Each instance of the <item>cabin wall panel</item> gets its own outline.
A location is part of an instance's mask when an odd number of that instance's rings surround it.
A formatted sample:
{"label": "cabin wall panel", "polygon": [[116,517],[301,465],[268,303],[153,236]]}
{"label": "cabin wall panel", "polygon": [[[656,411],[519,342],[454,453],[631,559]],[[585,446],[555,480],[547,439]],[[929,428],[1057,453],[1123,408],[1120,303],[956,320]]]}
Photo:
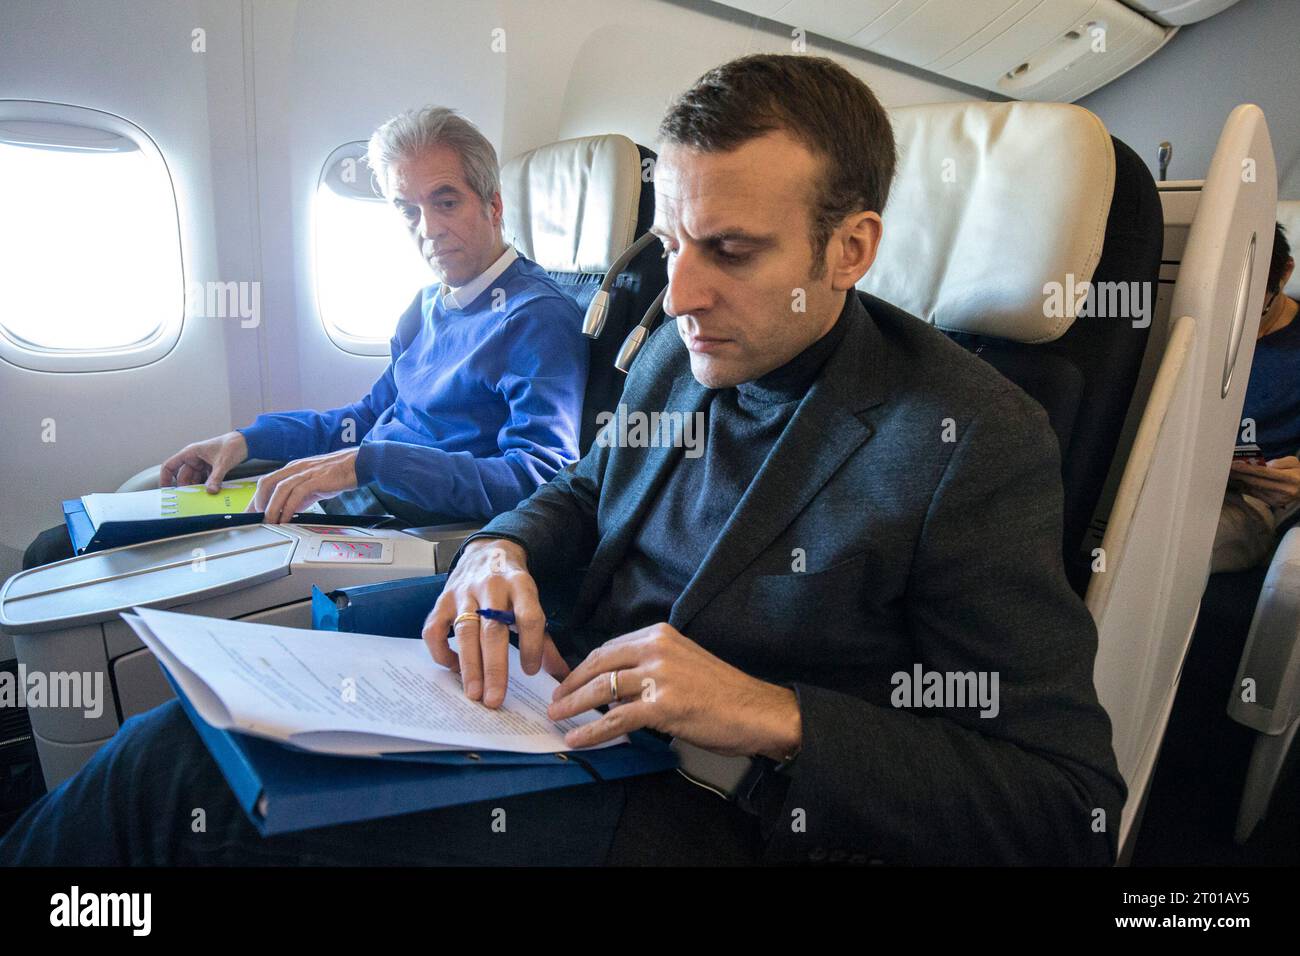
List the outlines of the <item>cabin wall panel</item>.
{"label": "cabin wall panel", "polygon": [[[240,230],[240,221],[226,217],[223,210],[241,199],[228,193],[237,180],[213,174],[212,156],[236,144],[244,116],[208,109],[213,94],[239,86],[240,8],[225,2],[124,0],[109,5],[57,0],[7,2],[0,9],[0,97],[69,103],[117,114],[140,126],[156,141],[168,163],[177,197],[186,280],[219,278],[224,264],[219,248],[219,229]],[[141,368],[97,373],[34,372],[0,362],[0,496],[0,579],[19,568],[22,550],[36,533],[61,521],[60,500],[89,492],[115,489],[123,480],[191,439],[226,429],[230,423],[228,321],[186,319],[178,343],[165,357]],[[116,240],[113,222],[68,222],[70,262]],[[205,29],[208,54],[192,51],[192,30]],[[76,182],[32,183],[32,189],[77,190]],[[43,421],[54,420],[54,441],[43,441]],[[13,656],[4,644],[0,656]]]}

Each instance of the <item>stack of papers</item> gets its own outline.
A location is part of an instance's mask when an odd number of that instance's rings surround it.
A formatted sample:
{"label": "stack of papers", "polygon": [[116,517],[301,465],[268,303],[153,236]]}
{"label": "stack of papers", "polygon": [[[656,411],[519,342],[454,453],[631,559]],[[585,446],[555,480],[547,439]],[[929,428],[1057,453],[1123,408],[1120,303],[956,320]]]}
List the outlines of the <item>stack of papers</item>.
{"label": "stack of papers", "polygon": [[[504,704],[495,710],[465,697],[459,675],[433,661],[423,641],[374,635],[318,631],[232,621],[137,607],[123,616],[142,641],[157,655],[201,718],[215,728],[245,733],[319,753],[362,756],[446,750],[493,751],[538,754],[570,751],[563,736],[571,729],[601,718],[595,710],[561,722],[551,721],[545,712],[558,682],[543,671],[531,676],[523,672],[516,648],[510,647],[508,688]],[[628,742],[624,735],[599,747]]]}

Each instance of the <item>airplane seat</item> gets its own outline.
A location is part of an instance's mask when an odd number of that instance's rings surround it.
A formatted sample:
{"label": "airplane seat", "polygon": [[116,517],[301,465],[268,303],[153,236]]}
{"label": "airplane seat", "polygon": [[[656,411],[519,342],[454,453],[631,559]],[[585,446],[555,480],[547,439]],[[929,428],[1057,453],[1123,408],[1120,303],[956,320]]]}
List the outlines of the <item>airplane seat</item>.
{"label": "airplane seat", "polygon": [[1244,844],[1267,813],[1275,788],[1300,725],[1300,528],[1293,528],[1284,534],[1272,557],[1257,600],[1246,641],[1228,697],[1227,712],[1230,718],[1256,732],[1236,820],[1234,839],[1238,845]]}
{"label": "airplane seat", "polygon": [[[656,154],[621,135],[609,134],[564,140],[531,150],[503,164],[501,173],[506,235],[521,253],[537,262],[586,310],[620,255],[649,230],[654,218],[654,193],[648,173]],[[625,336],[638,323],[667,281],[666,267],[653,242],[636,254],[618,275],[611,288],[604,333],[590,342],[591,353],[579,447],[584,454],[595,439],[598,413],[616,408],[625,377],[614,368],[614,358]]]}
{"label": "airplane seat", "polygon": [[[1095,685],[1112,723],[1112,742],[1129,794],[1117,828],[1120,862],[1130,857],[1204,588],[1264,295],[1268,245],[1276,203],[1276,167],[1267,125],[1259,107],[1244,103],[1225,122],[1205,180],[1157,183],[1160,217],[1151,208],[1151,181],[1092,113],[1073,105],[1020,102],[928,105],[891,110],[901,156],[878,258],[858,289],[929,321],[999,368],[1045,406],[1060,443],[1066,500],[1063,546],[1067,567],[1098,627]],[[1094,307],[1079,314],[1091,288]]]}
{"label": "airplane seat", "polygon": [[1086,592],[1093,559],[1084,546],[1115,452],[1146,348],[1160,262],[1162,215],[1154,180],[1144,163],[1087,111],[1050,103],[909,106],[891,111],[901,162],[884,218],[884,237],[876,263],[858,287],[929,321],[1013,381],[1044,407],[1060,444],[1064,493],[1063,555],[1069,580],[1081,597]]}

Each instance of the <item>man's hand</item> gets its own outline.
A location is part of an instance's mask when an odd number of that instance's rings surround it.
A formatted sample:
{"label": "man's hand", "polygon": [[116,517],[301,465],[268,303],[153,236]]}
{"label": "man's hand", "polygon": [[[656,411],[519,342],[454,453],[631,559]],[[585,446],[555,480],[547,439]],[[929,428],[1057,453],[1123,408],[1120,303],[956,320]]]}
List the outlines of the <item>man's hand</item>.
{"label": "man's hand", "polygon": [[1240,489],[1274,507],[1288,504],[1300,498],[1300,460],[1295,455],[1270,460],[1263,466],[1237,461],[1232,462],[1230,474],[1233,481]]}
{"label": "man's hand", "polygon": [[566,743],[573,747],[591,746],[640,728],[652,728],[717,753],[732,755],[764,755],[780,761],[796,751],[802,742],[800,713],[794,692],[759,680],[722,661],[664,622],[615,638],[593,651],[558,687],[547,714],[554,720],[563,720],[612,701],[611,673],[616,675],[619,702],[599,720],[566,734]]}
{"label": "man's hand", "polygon": [[164,462],[160,471],[160,487],[205,483],[207,492],[214,494],[219,491],[225,475],[231,468],[247,459],[247,445],[244,437],[239,431],[232,431],[223,435],[187,445]]}
{"label": "man's hand", "polygon": [[351,448],[316,456],[295,460],[278,470],[260,478],[253,498],[246,510],[252,512],[265,511],[265,523],[284,523],[290,521],[294,515],[318,501],[357,487],[355,461],[359,449]]}
{"label": "man's hand", "polygon": [[[519,649],[522,667],[527,674],[536,674],[541,667],[558,680],[567,674],[568,668],[545,629],[545,616],[540,604],[536,584],[527,569],[527,555],[517,543],[503,539],[481,539],[469,542],[424,625],[422,636],[436,662],[461,674],[466,696],[493,708],[501,706],[507,690],[509,633],[505,625],[480,618],[475,612],[481,608],[513,612],[519,637]],[[454,626],[460,654],[451,651],[448,641]]]}

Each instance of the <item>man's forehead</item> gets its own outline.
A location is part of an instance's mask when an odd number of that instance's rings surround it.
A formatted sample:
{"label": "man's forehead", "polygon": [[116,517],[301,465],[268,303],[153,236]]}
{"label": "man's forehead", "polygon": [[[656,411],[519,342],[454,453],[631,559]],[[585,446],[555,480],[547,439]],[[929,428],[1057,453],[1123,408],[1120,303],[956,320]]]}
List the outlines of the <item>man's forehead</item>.
{"label": "man's forehead", "polygon": [[454,151],[444,147],[431,147],[411,157],[397,160],[389,169],[390,192],[393,198],[408,201],[417,201],[436,191],[452,191],[463,192],[467,187],[460,158]]}
{"label": "man's forehead", "polygon": [[811,153],[784,133],[774,133],[745,142],[732,151],[704,152],[676,144],[665,144],[655,165],[654,176],[657,225],[687,219],[740,218],[747,221],[779,220],[807,207],[818,165]]}

